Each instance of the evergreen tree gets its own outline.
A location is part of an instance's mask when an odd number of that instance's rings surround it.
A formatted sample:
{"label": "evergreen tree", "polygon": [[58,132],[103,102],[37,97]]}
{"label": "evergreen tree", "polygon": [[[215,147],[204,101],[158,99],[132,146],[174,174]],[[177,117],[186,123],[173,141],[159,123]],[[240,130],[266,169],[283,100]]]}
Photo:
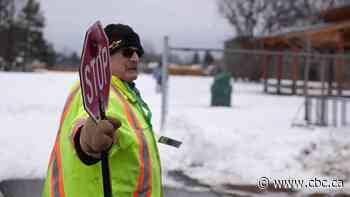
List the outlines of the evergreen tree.
{"label": "evergreen tree", "polygon": [[70,61],[72,65],[78,67],[80,64],[80,58],[77,53],[78,52],[73,52],[70,57]]}
{"label": "evergreen tree", "polygon": [[41,12],[40,7],[40,3],[33,0],[28,0],[26,4],[21,11],[19,18],[20,24],[22,28],[23,34],[23,39],[19,46],[19,50],[23,53],[24,57],[24,62],[25,64],[29,63],[35,59],[43,60],[42,54],[43,56],[45,50],[48,48],[47,44],[43,36],[43,29],[45,24],[44,22],[44,18]]}
{"label": "evergreen tree", "polygon": [[199,64],[200,62],[200,57],[198,52],[195,52],[192,60],[192,64]]}
{"label": "evergreen tree", "polygon": [[53,46],[44,39],[43,30],[45,23],[45,19],[40,8],[40,3],[35,0],[18,1],[12,0],[0,0],[0,42],[2,47],[0,49],[0,56],[5,62],[5,70],[11,70],[16,65],[23,65],[28,64],[35,60],[39,60],[48,64],[51,65],[55,63],[55,52]]}
{"label": "evergreen tree", "polygon": [[209,65],[210,65],[214,62],[214,58],[210,52],[211,51],[206,51],[204,57],[203,62],[203,66],[206,67]]}
{"label": "evergreen tree", "polygon": [[0,0],[0,41],[1,45],[0,50],[0,56],[2,60],[5,64],[3,65],[6,72],[7,71],[12,69],[12,62],[14,61],[15,57],[14,53],[15,53],[14,45],[15,41],[15,35],[14,37],[15,27],[15,11],[16,13],[15,6],[15,2],[12,0]]}
{"label": "evergreen tree", "polygon": [[14,4],[13,0],[0,0],[0,29],[5,29],[9,24],[12,19],[12,17],[14,13]]}
{"label": "evergreen tree", "polygon": [[40,54],[41,59],[40,60],[46,63],[48,67],[51,67],[55,65],[57,60],[57,54],[52,44],[51,45],[50,43],[45,45],[45,50],[43,50],[41,56]]}

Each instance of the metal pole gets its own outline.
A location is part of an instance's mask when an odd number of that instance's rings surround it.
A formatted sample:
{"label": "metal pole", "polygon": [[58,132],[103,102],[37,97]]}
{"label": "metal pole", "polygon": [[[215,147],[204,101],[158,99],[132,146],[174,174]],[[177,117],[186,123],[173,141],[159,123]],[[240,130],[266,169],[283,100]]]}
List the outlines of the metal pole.
{"label": "metal pole", "polygon": [[328,126],[329,120],[329,109],[328,111],[329,107],[329,103],[328,105],[329,98],[327,96],[324,102],[325,102],[325,126]]}
{"label": "metal pole", "polygon": [[[292,94],[295,95],[297,94],[297,86],[298,76],[297,78],[298,74],[298,63],[299,63],[297,58],[299,57],[296,56],[292,57],[292,86]],[[292,51],[293,52],[297,53],[300,52],[299,49],[293,48]],[[288,56],[290,56],[289,54]]]}
{"label": "metal pole", "polygon": [[341,101],[341,120],[342,126],[346,126],[347,122],[346,123],[347,119],[347,113],[346,115],[347,111],[346,100],[344,97]]}
{"label": "metal pole", "polygon": [[[337,92],[338,96],[341,96],[342,94],[343,88],[343,84],[344,68],[344,59],[342,58],[336,58],[336,63],[335,67],[336,71],[336,76]],[[336,34],[337,46],[337,53],[340,54],[344,55],[344,36],[341,32],[337,32]]]}
{"label": "metal pole", "polygon": [[164,38],[164,44],[163,49],[162,60],[161,87],[162,96],[161,111],[161,126],[160,128],[162,133],[166,123],[166,119],[168,111],[168,67],[169,48],[169,38],[170,37],[166,36]]}
{"label": "metal pole", "polygon": [[[278,65],[278,55],[274,55],[272,60],[272,64],[271,64],[273,71],[273,77],[274,77],[272,82],[269,83],[267,80],[267,85],[270,86],[271,84],[272,89],[275,90],[276,94],[278,91],[278,73],[277,69]],[[277,82],[275,83],[274,84],[274,79]]]}
{"label": "metal pole", "polygon": [[338,106],[337,107],[338,103],[338,99],[339,98],[335,97],[333,99],[333,107],[332,105],[333,109],[333,126],[336,127],[337,127],[338,117],[337,119],[338,113],[338,108],[337,110]]}
{"label": "metal pole", "polygon": [[327,60],[325,59],[321,59],[321,90],[321,120],[320,122],[321,126],[326,126],[325,115],[325,90],[325,76],[326,72],[325,72]]}
{"label": "metal pole", "polygon": [[264,92],[267,93],[268,91],[268,70],[271,58],[271,55],[266,55],[264,56],[265,60],[264,58],[264,63],[262,68],[263,72],[264,88]]}
{"label": "metal pole", "polygon": [[[309,74],[311,58],[310,55],[307,55],[306,58],[306,63],[304,71],[304,87],[305,105],[305,120],[308,125],[310,122],[310,99],[308,93],[308,86]],[[307,50],[307,54],[310,54],[311,52],[311,42],[309,36],[306,41]]]}
{"label": "metal pole", "polygon": [[283,68],[283,56],[284,58],[283,54],[276,56],[277,60],[276,70],[277,78],[277,87],[276,92],[278,95],[281,94],[281,84],[282,86],[281,82],[283,73],[282,66]]}
{"label": "metal pole", "polygon": [[315,107],[316,111],[315,109],[316,117],[316,123],[317,125],[321,125],[321,109],[320,111],[321,106],[321,102],[320,98],[316,97],[314,97],[315,103]]}

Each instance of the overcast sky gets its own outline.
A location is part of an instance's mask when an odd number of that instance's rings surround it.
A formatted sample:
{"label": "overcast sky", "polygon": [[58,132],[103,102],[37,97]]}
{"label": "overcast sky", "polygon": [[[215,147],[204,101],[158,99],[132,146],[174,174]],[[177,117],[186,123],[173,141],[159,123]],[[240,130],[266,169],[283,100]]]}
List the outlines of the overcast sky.
{"label": "overcast sky", "polygon": [[84,35],[88,27],[96,21],[100,20],[104,26],[110,23],[120,23],[129,24],[141,37],[143,43],[152,43],[153,46],[159,53],[162,49],[162,40],[164,35],[170,35],[170,44],[178,46],[201,47],[212,47],[219,48],[223,47],[223,41],[233,36],[233,31],[226,21],[219,15],[216,5],[216,0],[129,0],[125,1],[121,0],[105,0],[101,1],[81,0],[41,0],[42,9],[46,18],[46,26],[45,31],[47,39],[54,43],[56,49],[61,50],[76,50],[79,54],[82,48]]}

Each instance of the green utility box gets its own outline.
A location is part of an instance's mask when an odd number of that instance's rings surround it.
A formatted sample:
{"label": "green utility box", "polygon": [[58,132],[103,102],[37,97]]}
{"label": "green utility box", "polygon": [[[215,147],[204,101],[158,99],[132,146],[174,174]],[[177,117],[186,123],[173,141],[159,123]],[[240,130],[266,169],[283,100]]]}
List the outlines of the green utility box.
{"label": "green utility box", "polygon": [[231,75],[228,73],[221,73],[217,75],[216,74],[214,81],[214,82],[211,87],[211,106],[231,106],[231,96],[232,90],[231,79]]}

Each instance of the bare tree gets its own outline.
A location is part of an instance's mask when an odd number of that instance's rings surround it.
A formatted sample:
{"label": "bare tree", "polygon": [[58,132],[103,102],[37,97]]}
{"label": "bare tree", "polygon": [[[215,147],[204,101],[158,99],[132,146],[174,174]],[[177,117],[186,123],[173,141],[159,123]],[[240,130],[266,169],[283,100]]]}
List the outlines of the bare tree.
{"label": "bare tree", "polygon": [[337,0],[300,0],[288,1],[279,0],[275,1],[272,1],[269,6],[271,6],[271,10],[270,14],[266,13],[264,18],[266,22],[266,29],[269,30],[262,33],[270,33],[274,31],[278,31],[284,28],[292,26],[300,26],[311,25],[315,23],[320,23],[319,13],[323,11],[333,7],[337,5]]}
{"label": "bare tree", "polygon": [[263,12],[267,9],[267,5],[266,1],[262,0],[218,0],[218,7],[220,12],[228,21],[232,26],[238,36],[251,37],[255,35],[257,30],[258,25],[261,21],[260,22],[260,18]]}
{"label": "bare tree", "polygon": [[[279,32],[282,30],[287,30],[288,27],[293,27],[311,25],[322,22],[320,17],[323,10],[325,10],[339,5],[350,4],[349,0],[346,2],[343,0],[217,0],[217,5],[219,10],[222,15],[231,25],[235,31],[236,37],[225,43],[225,48],[256,48],[256,42],[249,42],[250,39],[257,36],[267,35],[273,32]],[[250,80],[259,80],[260,76],[259,67],[261,59],[257,57],[247,57],[246,55],[229,53],[227,51],[224,55],[224,61],[228,69],[237,78],[246,78]]]}
{"label": "bare tree", "polygon": [[[317,20],[317,18],[312,18],[319,12],[343,3],[344,0],[270,0],[217,0],[217,5],[220,13],[233,27],[237,36],[240,37],[252,37],[269,33],[280,30],[285,27],[294,26],[299,23],[304,25],[305,21],[311,22]],[[305,20],[305,18],[309,19],[311,20]]]}

